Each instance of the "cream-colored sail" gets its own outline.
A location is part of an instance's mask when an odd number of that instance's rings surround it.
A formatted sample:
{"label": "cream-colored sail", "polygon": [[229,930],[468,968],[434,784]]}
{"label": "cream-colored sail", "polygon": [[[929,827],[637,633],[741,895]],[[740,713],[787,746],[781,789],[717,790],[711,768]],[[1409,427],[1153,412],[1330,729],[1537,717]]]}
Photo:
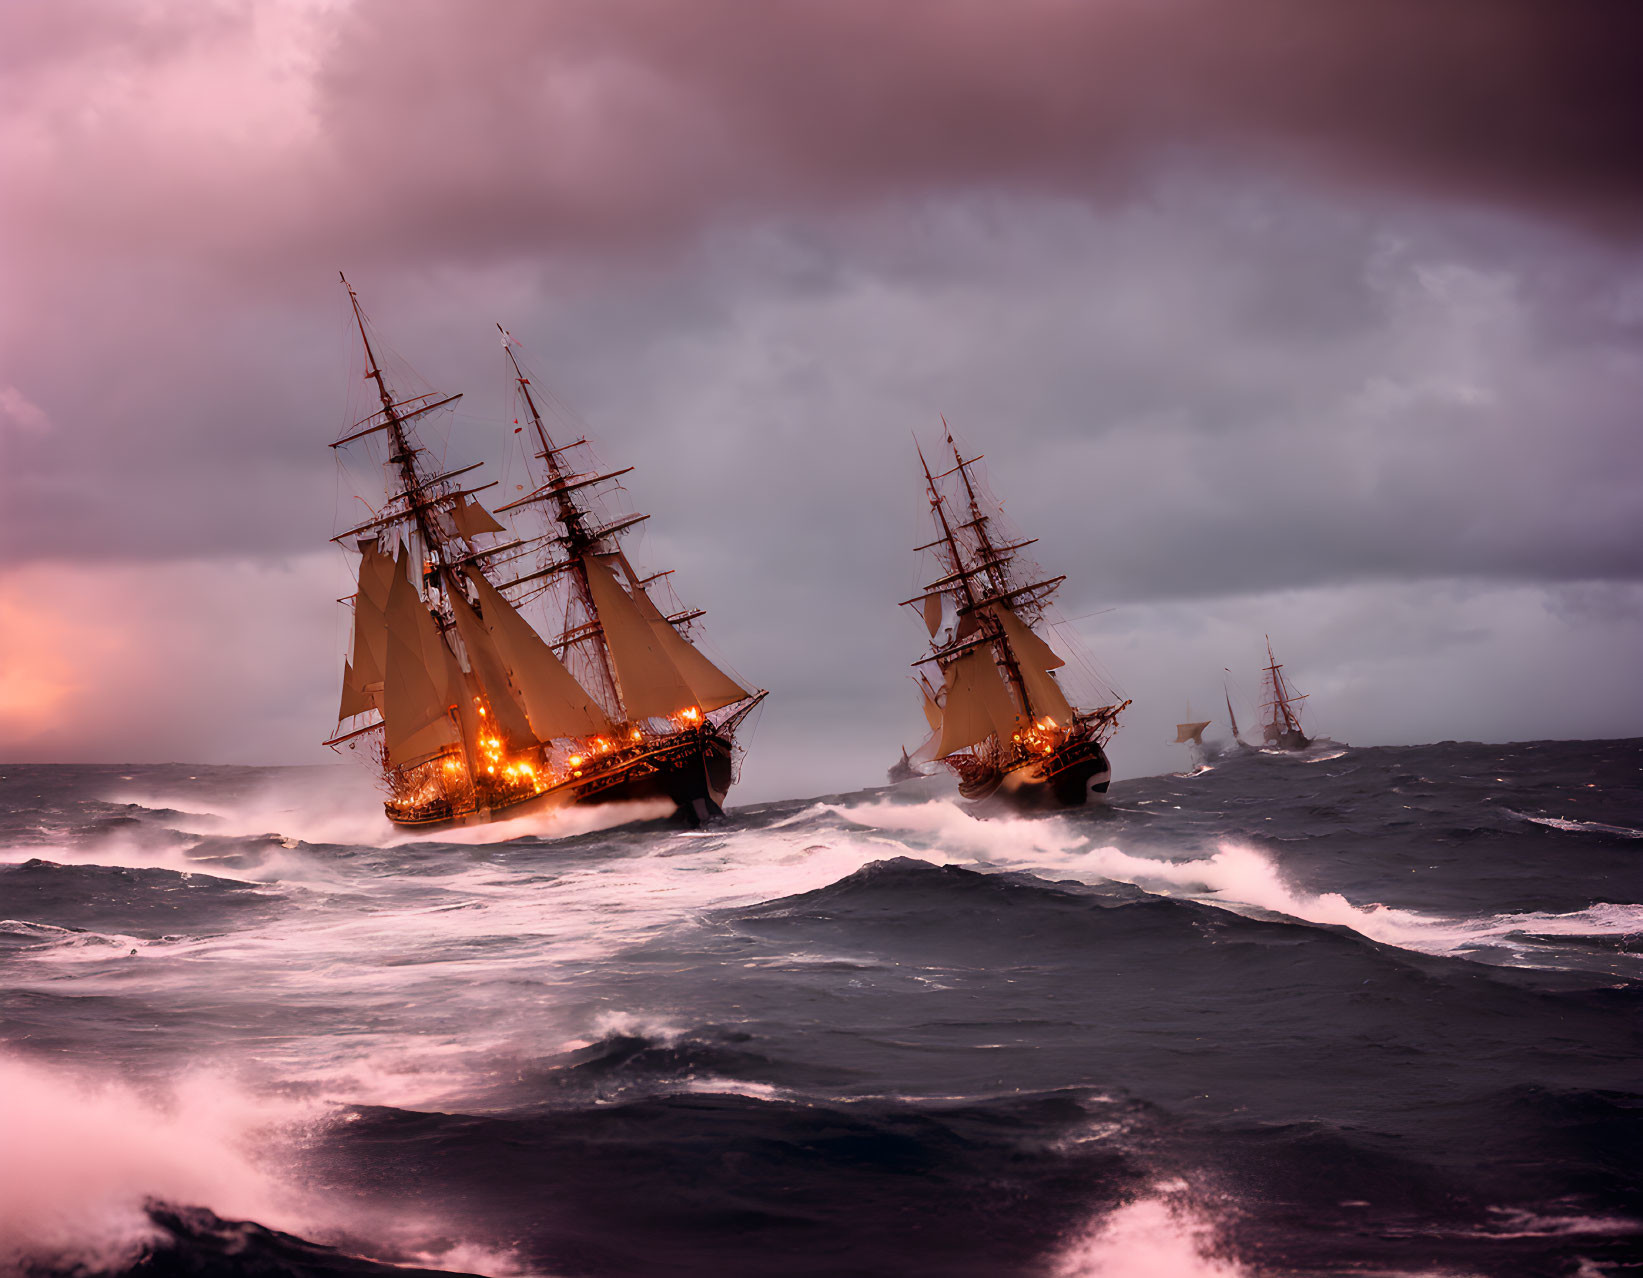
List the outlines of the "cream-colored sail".
{"label": "cream-colored sail", "polygon": [[1057,726],[1066,727],[1072,723],[1075,713],[1049,670],[1066,664],[1059,656],[1006,606],[998,605],[991,609],[992,614],[1001,624],[1016,659],[1033,713],[1039,719],[1050,718]]}
{"label": "cream-colored sail", "polygon": [[490,635],[479,617],[455,587],[446,592],[457,631],[468,654],[470,670],[482,689],[489,711],[487,727],[516,750],[539,744],[521,700],[510,683],[505,665]]}
{"label": "cream-colored sail", "polygon": [[470,538],[483,534],[503,531],[503,526],[487,511],[478,503],[464,496],[450,513],[451,522],[460,534]]}
{"label": "cream-colored sail", "polygon": [[[387,603],[386,656],[382,707],[387,755],[394,767],[403,767],[426,761],[461,745],[461,735],[449,712],[453,702],[445,693],[451,676],[440,651],[449,655],[424,604],[403,572],[395,572]],[[436,651],[432,663],[429,659],[429,641]]]}
{"label": "cream-colored sail", "polygon": [[696,703],[705,713],[746,698],[750,694],[721,670],[679,633],[658,608],[639,583],[625,556],[619,556],[620,561],[631,585],[630,595],[657,635],[662,650],[684,679],[694,695]]}
{"label": "cream-colored sail", "polygon": [[1012,700],[1000,676],[989,646],[983,645],[967,652],[948,666],[946,672],[946,692],[937,757],[943,758],[958,750],[978,743],[995,734],[1007,741],[1015,729],[1017,714]]}
{"label": "cream-colored sail", "polygon": [[564,737],[601,735],[612,731],[610,721],[529,624],[487,580],[475,573],[471,578],[483,613],[483,622],[515,688],[519,691],[533,733],[543,741]]}
{"label": "cream-colored sail", "polygon": [[[361,547],[358,590],[354,598],[354,637],[351,664],[354,681],[368,708],[374,704],[379,708],[386,653],[386,630],[385,609],[395,566],[394,561],[376,549],[372,542]],[[345,690],[344,705],[352,704]],[[364,713],[363,708],[351,713]]]}
{"label": "cream-colored sail", "polygon": [[932,731],[940,731],[943,719],[941,706],[928,693],[921,690],[925,717]]}
{"label": "cream-colored sail", "polygon": [[354,666],[351,662],[345,662],[345,668],[338,716],[339,722],[353,716],[366,713],[375,704],[367,695],[358,679]]}
{"label": "cream-colored sail", "polygon": [[620,685],[625,714],[632,720],[675,715],[687,708],[699,705],[696,694],[667,654],[662,637],[619,583],[604,558],[591,553],[583,556],[590,588]]}
{"label": "cream-colored sail", "polygon": [[1177,736],[1175,743],[1187,743],[1202,744],[1202,733],[1209,726],[1211,721],[1204,721],[1200,722],[1177,724]]}
{"label": "cream-colored sail", "polygon": [[943,612],[942,594],[938,591],[927,594],[924,598],[922,608],[923,616],[929,635],[933,638],[940,628]]}

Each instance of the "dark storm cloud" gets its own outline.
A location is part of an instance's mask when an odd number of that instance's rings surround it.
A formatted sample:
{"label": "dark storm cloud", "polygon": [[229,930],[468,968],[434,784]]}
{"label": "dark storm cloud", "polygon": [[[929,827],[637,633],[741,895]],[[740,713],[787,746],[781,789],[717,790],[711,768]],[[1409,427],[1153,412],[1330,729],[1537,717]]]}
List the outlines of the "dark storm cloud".
{"label": "dark storm cloud", "polygon": [[245,280],[277,289],[284,265],[328,254],[354,261],[484,260],[556,249],[666,240],[720,218],[990,187],[1103,196],[1132,193],[1160,163],[1230,156],[1313,178],[1505,202],[1617,230],[1643,219],[1643,7],[1626,0],[1354,0],[1118,0],[1080,5],[1056,0],[769,3],[564,0],[453,5],[434,0],[361,0],[334,10],[298,2],[239,8],[76,3],[9,7],[0,32],[8,66],[8,217],[46,242],[72,237],[83,255],[133,249],[229,261]]}
{"label": "dark storm cloud", "polygon": [[[997,183],[1085,193],[1123,187],[1162,152],[1234,147],[1311,172],[1549,208],[1610,225],[1634,224],[1643,212],[1643,8],[1623,0],[1548,4],[1533,0],[1387,0],[1327,5],[1298,0],[1177,0],[1173,3],[941,0],[900,3],[501,4],[482,8],[372,0],[356,6],[326,61],[321,105],[339,164],[361,174],[359,217],[475,250],[657,232],[741,205],[820,203]],[[474,202],[476,184],[504,198]]]}

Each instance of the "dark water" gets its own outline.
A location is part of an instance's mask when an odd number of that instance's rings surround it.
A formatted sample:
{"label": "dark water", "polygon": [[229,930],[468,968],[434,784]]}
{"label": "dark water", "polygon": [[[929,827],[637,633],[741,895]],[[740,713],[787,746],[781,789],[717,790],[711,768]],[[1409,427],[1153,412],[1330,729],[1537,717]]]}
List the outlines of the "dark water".
{"label": "dark water", "polygon": [[387,1263],[501,1275],[1585,1275],[1643,1273],[1643,741],[1337,750],[1221,759],[1209,772],[1120,783],[1107,807],[1041,820],[974,819],[933,784],[745,809],[700,833],[653,823],[555,838],[493,826],[457,841],[394,841],[360,776],[347,770],[0,767],[0,1265],[33,1273],[388,1273]]}

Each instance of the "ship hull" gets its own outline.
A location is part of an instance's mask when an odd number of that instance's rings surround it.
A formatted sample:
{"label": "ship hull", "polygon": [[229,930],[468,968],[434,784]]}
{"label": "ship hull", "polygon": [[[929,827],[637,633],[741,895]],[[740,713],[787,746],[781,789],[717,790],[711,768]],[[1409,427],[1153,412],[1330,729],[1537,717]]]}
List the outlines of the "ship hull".
{"label": "ship hull", "polygon": [[960,780],[960,796],[979,804],[996,805],[1020,811],[1048,811],[1085,805],[1091,794],[1105,794],[1111,780],[1110,764],[1100,744],[1090,739],[1069,744],[1040,759],[1031,759],[1001,772],[992,772],[973,781]]}
{"label": "ship hull", "polygon": [[400,828],[423,830],[469,826],[530,815],[566,807],[663,800],[674,802],[676,814],[695,824],[722,813],[722,804],[734,779],[731,737],[717,732],[693,733],[635,755],[619,755],[600,766],[585,766],[581,773],[543,790],[506,801],[459,812],[447,809],[416,813],[384,807],[389,820]]}
{"label": "ship hull", "polygon": [[1289,751],[1301,751],[1310,747],[1313,742],[1297,729],[1265,733],[1264,742],[1265,748]]}

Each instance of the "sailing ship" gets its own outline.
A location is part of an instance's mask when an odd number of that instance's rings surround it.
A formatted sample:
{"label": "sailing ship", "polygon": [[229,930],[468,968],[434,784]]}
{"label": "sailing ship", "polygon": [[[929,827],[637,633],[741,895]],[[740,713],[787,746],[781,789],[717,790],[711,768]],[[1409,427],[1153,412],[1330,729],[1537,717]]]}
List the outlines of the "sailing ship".
{"label": "sailing ship", "polygon": [[1263,670],[1262,737],[1264,746],[1284,750],[1304,750],[1313,743],[1302,731],[1297,703],[1306,698],[1306,694],[1296,694],[1273,656],[1269,635],[1267,638],[1269,665]]}
{"label": "sailing ship", "polygon": [[1211,721],[1200,721],[1198,722],[1182,723],[1177,725],[1177,736],[1174,743],[1203,747],[1202,734],[1210,725]]}
{"label": "sailing ship", "polygon": [[890,784],[894,785],[905,781],[917,779],[921,774],[903,745],[900,758],[887,769],[887,779]]}
{"label": "sailing ship", "polygon": [[919,596],[902,602],[921,611],[932,649],[914,668],[933,666],[940,676],[940,688],[920,676],[925,713],[933,733],[925,748],[957,775],[961,796],[977,801],[994,798],[1024,809],[1073,806],[1107,789],[1112,774],[1104,748],[1128,702],[1105,689],[1108,702],[1088,711],[1074,708],[1053,672],[1066,664],[1037,631],[1047,626],[1045,608],[1065,576],[1045,577],[1019,553],[1037,539],[1012,539],[1004,532],[996,504],[983,502],[975,469],[981,457],[963,457],[949,431],[946,440],[954,465],[936,476],[919,448],[930,509],[939,537],[917,550],[934,552],[941,573]]}
{"label": "sailing ship", "polygon": [[[567,456],[588,443],[554,444],[511,343],[507,352],[540,464],[527,495],[489,512],[475,497],[496,484],[469,482],[479,463],[435,473],[414,423],[461,397],[433,392],[400,398],[390,384],[356,293],[344,280],[379,407],[348,429],[332,448],[385,443],[386,500],[368,520],[332,539],[359,553],[350,656],[345,661],[338,731],[326,744],[368,749],[382,769],[388,819],[398,826],[424,828],[484,822],[572,804],[668,799],[690,820],[716,815],[735,776],[737,729],[767,694],[746,688],[698,651],[687,631],[701,611],[663,612],[651,595],[664,574],[641,576],[622,549],[621,537],[648,516],[602,517],[594,494],[628,471],[577,470]],[[520,609],[537,597],[555,606],[565,622],[554,638],[545,640]],[[494,516],[516,511],[541,518],[541,531],[509,530]]]}
{"label": "sailing ship", "polygon": [[1177,735],[1174,744],[1187,744],[1191,761],[1195,770],[1206,766],[1206,748],[1201,735],[1210,725],[1210,721],[1193,721],[1177,724]]}

